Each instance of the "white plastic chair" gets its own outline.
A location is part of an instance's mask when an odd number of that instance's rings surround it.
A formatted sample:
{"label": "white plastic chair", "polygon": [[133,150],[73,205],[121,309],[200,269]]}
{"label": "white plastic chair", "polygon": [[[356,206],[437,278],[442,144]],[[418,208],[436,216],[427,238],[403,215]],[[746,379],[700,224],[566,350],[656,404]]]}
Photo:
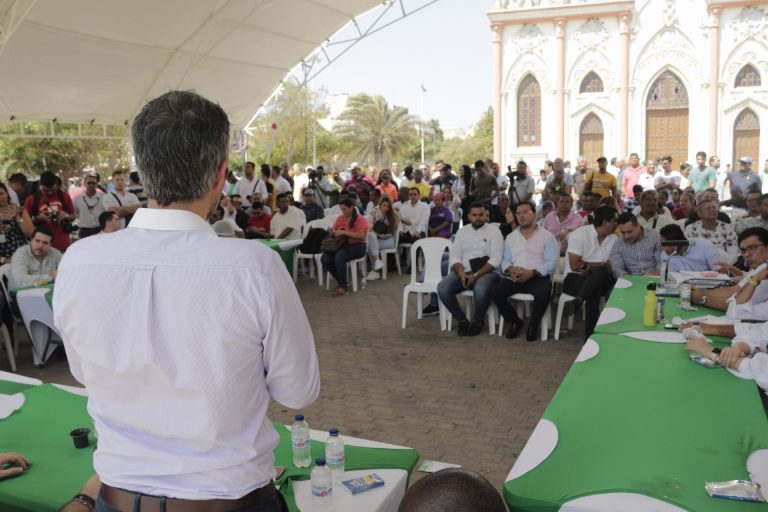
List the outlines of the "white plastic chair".
{"label": "white plastic chair", "polygon": [[[565,303],[571,300],[575,299],[575,297],[570,295],[563,292],[560,296],[558,300],[555,323],[554,332],[554,339],[559,340],[560,336],[562,317],[564,313],[564,307]],[[568,321],[568,327],[571,331],[573,329],[574,321],[574,316],[569,314]]]}
{"label": "white plastic chair", "polygon": [[[352,285],[352,292],[358,292],[358,264],[361,264],[362,280],[362,284],[364,288],[366,284],[367,264],[367,252],[360,258],[347,261],[347,275]],[[326,289],[330,289],[330,285],[332,277],[331,272],[326,272]]]}
{"label": "white plastic chair", "polygon": [[35,288],[21,291],[17,295],[17,302],[25,325],[29,333],[33,348],[33,363],[42,367],[53,352],[48,350],[53,345],[62,344],[61,335],[54,325],[52,309],[45,297],[50,290],[46,288]]}
{"label": "white plastic chair", "polygon": [[389,254],[393,254],[395,257],[396,266],[398,274],[402,275],[402,271],[400,262],[398,245],[399,243],[400,232],[398,228],[395,233],[395,243],[393,248],[389,249],[379,250],[379,259],[383,262],[382,275],[382,279],[387,280],[387,272],[388,262],[387,258]]}
{"label": "white plastic chair", "polygon": [[[488,320],[489,334],[491,335],[495,334],[496,324],[496,318],[499,317],[498,310],[495,304],[492,301],[489,305],[487,313]],[[474,301],[474,294],[473,290],[466,290],[459,293],[459,295],[467,298],[465,302],[465,313],[468,319],[472,316],[471,312],[472,304]],[[452,316],[441,302],[440,304],[441,312],[441,319],[444,319],[444,323],[441,326],[442,330],[451,331],[452,327]]]}
{"label": "white plastic chair", "polygon": [[[525,293],[517,293],[510,296],[509,299],[517,301],[517,313],[519,318],[522,319],[525,315],[524,309],[527,309],[528,304],[533,303],[535,299],[533,295]],[[540,324],[540,337],[541,341],[546,341],[548,338],[548,332],[550,324],[551,310],[550,304],[548,304]],[[499,317],[498,335],[501,336],[503,332],[504,321],[503,317]]]}
{"label": "white plastic chair", "polygon": [[[411,270],[411,279],[409,284],[404,287],[403,294],[402,319],[402,329],[406,328],[408,299],[410,293],[416,293],[417,311],[417,318],[421,320],[423,307],[422,294],[437,293],[437,287],[442,279],[442,257],[446,250],[450,251],[453,243],[446,239],[435,237],[417,240],[412,246],[410,254]],[[419,273],[416,262],[420,250],[424,260],[424,282],[418,282]],[[441,317],[441,327],[444,321]]]}
{"label": "white plastic chair", "polygon": [[[293,258],[292,278],[296,284],[298,277],[298,272],[299,260],[309,260],[310,278],[314,278],[314,270],[316,265],[318,277],[318,285],[323,286],[323,274],[321,262],[321,252],[314,254],[307,254],[302,252],[297,248]],[[303,229],[302,238],[305,238],[311,228],[331,229],[332,225],[328,220],[323,218],[314,220],[308,223]]]}

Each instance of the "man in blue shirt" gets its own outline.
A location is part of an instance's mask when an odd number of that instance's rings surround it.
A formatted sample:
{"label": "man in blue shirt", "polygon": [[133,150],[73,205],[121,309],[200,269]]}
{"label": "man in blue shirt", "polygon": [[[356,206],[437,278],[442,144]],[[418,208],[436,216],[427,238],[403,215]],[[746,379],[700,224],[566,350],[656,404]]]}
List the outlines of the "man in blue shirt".
{"label": "man in blue shirt", "polygon": [[680,226],[675,223],[662,227],[659,234],[663,242],[672,241],[684,242],[674,246],[663,246],[661,256],[662,266],[664,261],[668,261],[668,272],[718,270],[724,263],[728,262],[728,257],[722,250],[707,240],[699,238],[687,240]]}

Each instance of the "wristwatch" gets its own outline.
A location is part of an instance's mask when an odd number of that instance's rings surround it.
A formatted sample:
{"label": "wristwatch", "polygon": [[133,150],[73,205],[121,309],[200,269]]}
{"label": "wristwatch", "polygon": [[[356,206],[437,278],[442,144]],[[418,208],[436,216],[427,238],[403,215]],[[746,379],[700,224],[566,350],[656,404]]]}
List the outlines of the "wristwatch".
{"label": "wristwatch", "polygon": [[701,305],[705,305],[707,300],[707,296],[705,295],[704,294],[700,300],[699,300],[698,304]]}

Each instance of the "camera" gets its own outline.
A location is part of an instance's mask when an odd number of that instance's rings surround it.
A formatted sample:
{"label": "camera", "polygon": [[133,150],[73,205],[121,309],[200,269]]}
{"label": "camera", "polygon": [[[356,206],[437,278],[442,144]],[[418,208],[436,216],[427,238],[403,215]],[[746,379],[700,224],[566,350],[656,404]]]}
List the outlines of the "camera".
{"label": "camera", "polygon": [[314,182],[315,181],[319,178],[319,173],[315,170],[313,170],[309,172],[308,177],[310,182]]}
{"label": "camera", "polygon": [[54,210],[52,210],[50,214],[50,220],[52,223],[56,223],[58,219],[58,212]]}
{"label": "camera", "polygon": [[512,166],[508,164],[507,168],[508,170],[507,177],[511,180],[516,180],[520,181],[525,179],[526,176],[524,172],[518,172],[517,170],[513,170]]}

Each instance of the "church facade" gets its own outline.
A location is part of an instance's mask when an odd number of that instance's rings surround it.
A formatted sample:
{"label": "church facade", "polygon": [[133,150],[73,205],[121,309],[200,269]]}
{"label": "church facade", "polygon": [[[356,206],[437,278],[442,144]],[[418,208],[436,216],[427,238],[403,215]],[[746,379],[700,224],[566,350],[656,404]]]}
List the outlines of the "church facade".
{"label": "church facade", "polygon": [[544,161],[559,156],[573,160],[579,155],[585,156],[592,167],[597,156],[626,156],[635,151],[643,159],[672,155],[675,169],[683,161],[694,162],[698,150],[720,156],[723,167],[743,156],[752,156],[754,170],[761,170],[768,155],[768,2],[735,0],[586,0],[579,2],[564,0],[494,0],[489,16],[492,31],[494,79],[494,160],[506,166],[524,158],[535,171]]}

